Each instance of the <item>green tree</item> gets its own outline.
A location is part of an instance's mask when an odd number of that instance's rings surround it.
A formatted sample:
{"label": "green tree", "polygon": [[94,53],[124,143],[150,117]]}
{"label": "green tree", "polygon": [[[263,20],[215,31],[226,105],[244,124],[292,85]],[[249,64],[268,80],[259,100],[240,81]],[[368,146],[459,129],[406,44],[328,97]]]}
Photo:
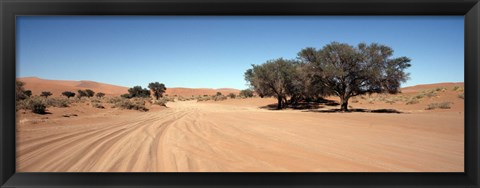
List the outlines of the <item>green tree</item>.
{"label": "green tree", "polygon": [[290,60],[286,60],[281,58],[279,59],[270,60],[263,64],[259,65],[252,65],[252,69],[248,69],[245,74],[245,79],[261,97],[268,96],[272,96],[277,98],[277,109],[284,108],[287,102],[287,98],[292,91],[294,75],[295,75],[298,64],[296,61]]}
{"label": "green tree", "polygon": [[374,43],[368,45],[362,42],[356,47],[343,43],[333,42],[318,50],[311,48],[306,48],[300,51],[298,55],[300,59],[304,62],[311,78],[317,83],[313,84],[330,91],[324,92],[340,97],[341,111],[348,111],[348,101],[351,97],[368,93],[398,93],[401,83],[407,80],[409,74],[405,72],[405,69],[411,66],[409,58],[405,57],[392,58],[393,53],[393,49],[387,46]]}
{"label": "green tree", "polygon": [[157,82],[153,82],[149,84],[148,87],[153,93],[153,96],[154,94],[156,100],[157,100],[161,97],[162,97],[163,94],[166,90],[166,88],[164,84],[162,83]]}
{"label": "green tree", "polygon": [[83,90],[79,90],[77,91],[78,95],[78,99],[79,98],[87,96],[87,92]]}
{"label": "green tree", "polygon": [[48,91],[42,91],[40,95],[41,96],[45,97],[46,98],[47,98],[52,95],[52,93]]}
{"label": "green tree", "polygon": [[87,95],[85,96],[89,97],[89,98],[94,96],[95,92],[93,90],[87,89],[85,91]]}
{"label": "green tree", "polygon": [[145,98],[150,96],[150,90],[149,90],[145,88],[145,89],[140,86],[135,86],[133,87],[128,89],[128,90],[130,97],[131,98],[136,97],[140,97]]}
{"label": "green tree", "polygon": [[68,91],[64,91],[63,93],[62,91],[62,95],[66,96],[67,98],[74,97],[76,94],[73,92]]}

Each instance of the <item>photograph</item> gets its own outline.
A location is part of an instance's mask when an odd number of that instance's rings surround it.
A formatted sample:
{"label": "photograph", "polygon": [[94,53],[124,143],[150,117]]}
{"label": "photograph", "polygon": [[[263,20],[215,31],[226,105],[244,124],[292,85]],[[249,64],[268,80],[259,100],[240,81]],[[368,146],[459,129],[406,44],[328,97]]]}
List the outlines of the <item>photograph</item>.
{"label": "photograph", "polygon": [[52,16],[17,16],[16,20],[15,147],[15,172],[465,172],[465,65],[465,16],[63,16]]}

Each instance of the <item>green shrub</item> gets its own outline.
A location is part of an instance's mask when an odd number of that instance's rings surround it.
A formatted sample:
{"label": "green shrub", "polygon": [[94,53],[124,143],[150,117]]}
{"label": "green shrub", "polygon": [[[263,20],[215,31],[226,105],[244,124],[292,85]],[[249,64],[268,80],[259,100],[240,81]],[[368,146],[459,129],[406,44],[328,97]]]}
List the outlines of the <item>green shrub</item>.
{"label": "green shrub", "polygon": [[442,109],[450,109],[450,106],[451,102],[444,102],[440,103],[432,103],[428,104],[427,108],[425,109],[427,110],[431,110],[439,108]]}
{"label": "green shrub", "polygon": [[253,91],[249,89],[244,89],[246,90],[241,90],[239,96],[246,98],[253,97]]}

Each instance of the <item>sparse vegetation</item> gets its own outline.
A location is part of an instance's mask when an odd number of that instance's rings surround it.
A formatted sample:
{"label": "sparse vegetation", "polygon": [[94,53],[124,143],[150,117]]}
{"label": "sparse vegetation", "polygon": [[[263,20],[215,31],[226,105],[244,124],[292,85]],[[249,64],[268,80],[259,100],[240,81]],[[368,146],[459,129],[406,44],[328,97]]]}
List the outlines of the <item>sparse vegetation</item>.
{"label": "sparse vegetation", "polygon": [[41,96],[45,97],[46,98],[47,98],[52,95],[52,93],[48,91],[42,91],[40,95]]}
{"label": "sparse vegetation", "polygon": [[105,93],[100,92],[95,95],[97,98],[101,98],[105,96]]}
{"label": "sparse vegetation", "polygon": [[450,106],[451,102],[443,102],[439,103],[432,103],[428,104],[427,108],[426,109],[426,110],[441,109],[450,109]]}
{"label": "sparse vegetation", "polygon": [[24,92],[25,92],[25,90],[23,86],[25,85],[25,83],[17,80],[15,87],[16,85],[15,95],[16,101],[18,101],[23,100],[27,98]]}
{"label": "sparse vegetation", "polygon": [[27,98],[32,96],[32,91],[30,90],[26,90],[23,92],[24,94]]}
{"label": "sparse vegetation", "polygon": [[149,84],[148,87],[153,93],[153,95],[157,101],[161,96],[162,98],[163,94],[166,90],[167,89],[163,83],[155,82],[153,82]]}
{"label": "sparse vegetation", "polygon": [[78,98],[80,98],[88,96],[86,91],[82,90],[79,90],[77,91],[78,95],[77,94]]}
{"label": "sparse vegetation", "polygon": [[68,91],[64,91],[66,92],[62,92],[62,95],[67,97],[68,98],[74,97],[76,94],[72,92]]}
{"label": "sparse vegetation", "polygon": [[244,89],[246,90],[241,90],[239,96],[242,98],[249,98],[254,96],[253,91],[249,89]]}
{"label": "sparse vegetation", "polygon": [[85,91],[87,97],[89,98],[94,96],[95,92],[93,90],[87,89]]}
{"label": "sparse vegetation", "polygon": [[70,101],[68,99],[62,98],[47,98],[49,99],[45,99],[45,101],[48,107],[61,107],[59,108],[69,107]]}
{"label": "sparse vegetation", "polygon": [[459,86],[454,86],[453,89],[453,91],[463,92],[464,90],[464,88]]}
{"label": "sparse vegetation", "polygon": [[124,98],[148,98],[150,95],[150,90],[149,90],[145,88],[145,89],[140,86],[135,86],[133,87],[128,89],[129,94],[128,94],[129,96]]}
{"label": "sparse vegetation", "polygon": [[121,99],[114,103],[113,107],[116,108],[127,109],[132,110],[136,110],[145,112],[149,110],[145,107],[145,102],[142,100],[137,100],[121,98]]}
{"label": "sparse vegetation", "polygon": [[458,97],[462,99],[464,99],[464,93],[460,93],[462,94],[458,94]]}
{"label": "sparse vegetation", "polygon": [[236,98],[236,95],[234,93],[230,93],[229,92],[228,97],[232,99]]}
{"label": "sparse vegetation", "polygon": [[411,97],[413,98],[409,98],[406,102],[406,105],[410,105],[419,103],[419,102],[418,98],[414,97]]}

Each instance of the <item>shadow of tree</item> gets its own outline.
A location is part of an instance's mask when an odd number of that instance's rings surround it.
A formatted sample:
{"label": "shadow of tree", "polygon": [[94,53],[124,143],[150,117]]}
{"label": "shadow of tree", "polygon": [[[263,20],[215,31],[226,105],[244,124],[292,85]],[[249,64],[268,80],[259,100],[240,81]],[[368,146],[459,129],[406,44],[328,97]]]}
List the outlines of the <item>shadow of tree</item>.
{"label": "shadow of tree", "polygon": [[355,112],[370,113],[398,113],[396,114],[404,113],[395,109],[349,109],[349,111],[345,112],[344,112],[339,109],[333,109],[321,110],[309,109],[311,110],[306,110],[303,112],[309,112],[326,113],[351,113]]}

